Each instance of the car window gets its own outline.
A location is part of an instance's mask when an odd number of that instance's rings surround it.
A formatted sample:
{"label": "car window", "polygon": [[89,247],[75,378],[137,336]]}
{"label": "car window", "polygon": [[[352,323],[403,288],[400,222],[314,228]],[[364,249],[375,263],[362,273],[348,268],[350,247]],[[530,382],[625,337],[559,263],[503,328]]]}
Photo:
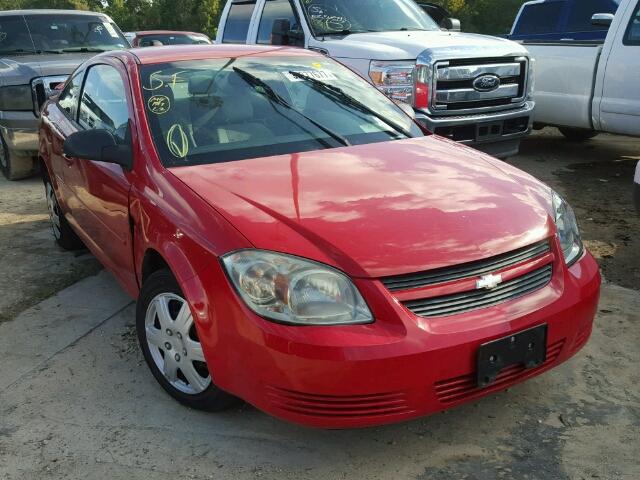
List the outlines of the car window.
{"label": "car window", "polygon": [[208,38],[203,35],[189,34],[155,34],[151,35],[145,35],[140,38],[139,42],[139,46],[144,47],[152,46],[175,45],[200,44],[210,44],[211,42]]}
{"label": "car window", "polygon": [[557,2],[549,2],[541,4],[535,4],[527,5],[523,10],[520,16],[516,29],[514,33],[518,35],[527,34],[543,34],[556,32],[558,28],[558,24],[565,2],[555,1]]}
{"label": "car window", "polygon": [[596,13],[615,13],[617,9],[617,4],[610,0],[581,0],[574,3],[569,13],[567,28],[568,32],[600,30],[606,30],[606,27],[599,25],[591,25],[591,17]]}
{"label": "car window", "polygon": [[225,24],[222,42],[226,43],[246,43],[249,26],[256,2],[255,0],[234,0],[230,8]]}
{"label": "car window", "polygon": [[[301,25],[294,8],[289,0],[266,0],[259,26],[257,43],[262,44],[276,44],[281,45],[283,41],[273,40],[272,35],[275,25],[277,29],[279,25],[282,31],[282,24],[288,22],[289,31],[299,32],[301,36],[303,35]],[[304,46],[304,41],[299,39],[296,41],[288,43],[291,45]]]}
{"label": "car window", "polygon": [[86,129],[105,129],[112,133],[118,141],[124,143],[126,139],[129,113],[125,94],[125,85],[119,73],[114,67],[107,65],[95,65],[89,69],[83,88],[79,110],[78,119],[80,126]]}
{"label": "car window", "polygon": [[83,72],[78,72],[71,78],[59,96],[58,103],[59,108],[71,119],[75,121],[77,112],[78,101],[80,93],[83,74]]}
{"label": "car window", "polygon": [[627,45],[640,45],[640,2],[639,2],[632,16],[628,27],[625,36],[623,44]]}
{"label": "car window", "polygon": [[340,147],[349,144],[367,144],[423,135],[416,123],[393,102],[363,79],[345,67],[330,59],[311,57],[280,56],[255,58],[247,57],[175,62],[142,66],[140,70],[146,115],[158,153],[164,165],[175,166],[222,162]]}
{"label": "car window", "polygon": [[0,17],[0,55],[8,55],[17,54],[34,53],[34,46],[30,37],[24,17],[15,15],[17,16],[4,16]]}

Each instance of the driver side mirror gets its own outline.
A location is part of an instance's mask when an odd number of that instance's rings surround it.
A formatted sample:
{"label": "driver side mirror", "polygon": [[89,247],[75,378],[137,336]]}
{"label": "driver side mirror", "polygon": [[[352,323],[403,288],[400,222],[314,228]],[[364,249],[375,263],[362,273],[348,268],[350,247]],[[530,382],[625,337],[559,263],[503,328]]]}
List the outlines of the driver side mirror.
{"label": "driver side mirror", "polygon": [[461,24],[460,20],[453,18],[444,18],[441,23],[441,27],[447,30],[452,31],[457,31],[457,32],[461,31]]}
{"label": "driver side mirror", "polygon": [[96,129],[94,130],[84,130],[78,131],[68,136],[65,140],[63,146],[63,153],[67,156],[85,160],[91,160],[98,161],[120,165],[127,170],[131,170],[133,165],[133,155],[130,145],[126,145],[118,144],[112,133],[103,129]]}
{"label": "driver side mirror", "polygon": [[291,30],[291,22],[287,19],[275,19],[273,23],[271,34],[271,45],[292,46],[304,46],[304,35],[302,31],[296,30]]}
{"label": "driver side mirror", "polygon": [[591,24],[595,26],[599,26],[610,27],[614,19],[614,14],[608,13],[595,13],[591,18]]}

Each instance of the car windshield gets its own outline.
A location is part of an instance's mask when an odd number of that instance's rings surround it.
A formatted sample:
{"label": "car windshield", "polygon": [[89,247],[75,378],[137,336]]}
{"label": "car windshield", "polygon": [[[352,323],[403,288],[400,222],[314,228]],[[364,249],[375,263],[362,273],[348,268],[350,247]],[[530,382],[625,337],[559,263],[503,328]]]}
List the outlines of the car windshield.
{"label": "car windshield", "polygon": [[44,15],[13,16],[0,17],[0,54],[66,53],[77,52],[96,52],[124,48],[129,45],[114,23],[110,22],[107,17],[96,15]]}
{"label": "car windshield", "polygon": [[140,37],[139,44],[141,46],[154,46],[173,45],[196,44],[210,44],[211,42],[208,38],[202,35],[190,34],[181,34],[177,33],[175,34],[154,34],[144,35]]}
{"label": "car windshield", "polygon": [[395,104],[357,75],[330,59],[313,57],[249,57],[176,62],[141,66],[141,80],[147,117],[158,153],[164,166],[176,166],[215,163],[408,138],[424,135],[413,120]]}
{"label": "car windshield", "polygon": [[315,36],[334,35],[343,35],[353,33],[411,30],[439,30],[437,24],[412,0],[303,0],[302,3],[304,12]]}

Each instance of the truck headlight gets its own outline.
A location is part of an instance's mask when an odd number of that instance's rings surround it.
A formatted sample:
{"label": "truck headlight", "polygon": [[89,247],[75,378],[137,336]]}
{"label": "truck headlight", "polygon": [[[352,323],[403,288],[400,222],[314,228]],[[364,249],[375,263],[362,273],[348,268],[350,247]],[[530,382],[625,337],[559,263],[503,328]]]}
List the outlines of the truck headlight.
{"label": "truck headlight", "polygon": [[34,104],[30,85],[19,85],[17,86],[10,86],[0,87],[0,110],[5,111],[34,111]]}
{"label": "truck headlight", "polygon": [[417,108],[426,108],[428,104],[429,89],[425,79],[421,68],[416,66],[415,62],[411,61],[372,61],[370,64],[369,75],[372,82],[378,89],[393,100],[404,102]]}
{"label": "truck headlight", "polygon": [[360,293],[350,279],[342,273],[326,265],[293,256],[267,251],[249,249],[231,253],[222,257],[222,262],[236,290],[248,306],[257,314],[268,319],[281,323],[296,325],[336,325],[369,323],[373,321],[372,315]]}
{"label": "truck headlight", "polygon": [[570,205],[557,193],[553,191],[552,198],[552,207],[558,235],[563,252],[565,261],[568,266],[574,263],[580,256],[583,250],[583,246],[579,229],[574,212]]}

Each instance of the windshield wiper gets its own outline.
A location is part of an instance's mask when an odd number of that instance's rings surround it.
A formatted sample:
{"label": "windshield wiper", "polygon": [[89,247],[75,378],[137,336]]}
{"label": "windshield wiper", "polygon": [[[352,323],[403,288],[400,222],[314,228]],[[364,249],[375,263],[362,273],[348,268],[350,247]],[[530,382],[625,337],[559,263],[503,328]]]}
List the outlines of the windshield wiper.
{"label": "windshield wiper", "polygon": [[87,47],[76,47],[72,48],[66,48],[58,50],[58,52],[67,53],[99,53],[107,51],[107,50],[101,48]]}
{"label": "windshield wiper", "polygon": [[0,55],[4,55],[23,54],[36,54],[40,52],[38,51],[37,51],[29,49],[30,50],[19,48],[21,49],[16,49],[0,51]]}
{"label": "windshield wiper", "polygon": [[331,97],[336,97],[344,103],[364,113],[370,114],[381,121],[386,124],[394,130],[408,138],[412,138],[414,136],[403,128],[385,117],[345,92],[340,88],[315,79],[303,73],[294,71],[288,72],[295,77],[309,82],[315,89]]}
{"label": "windshield wiper", "polygon": [[244,70],[237,67],[233,67],[233,70],[246,82],[253,87],[259,93],[266,96],[271,101],[301,116],[338,142],[345,146],[351,146],[350,141],[340,134],[335,132],[311,118],[290,104],[269,86],[266,82],[252,74]]}

